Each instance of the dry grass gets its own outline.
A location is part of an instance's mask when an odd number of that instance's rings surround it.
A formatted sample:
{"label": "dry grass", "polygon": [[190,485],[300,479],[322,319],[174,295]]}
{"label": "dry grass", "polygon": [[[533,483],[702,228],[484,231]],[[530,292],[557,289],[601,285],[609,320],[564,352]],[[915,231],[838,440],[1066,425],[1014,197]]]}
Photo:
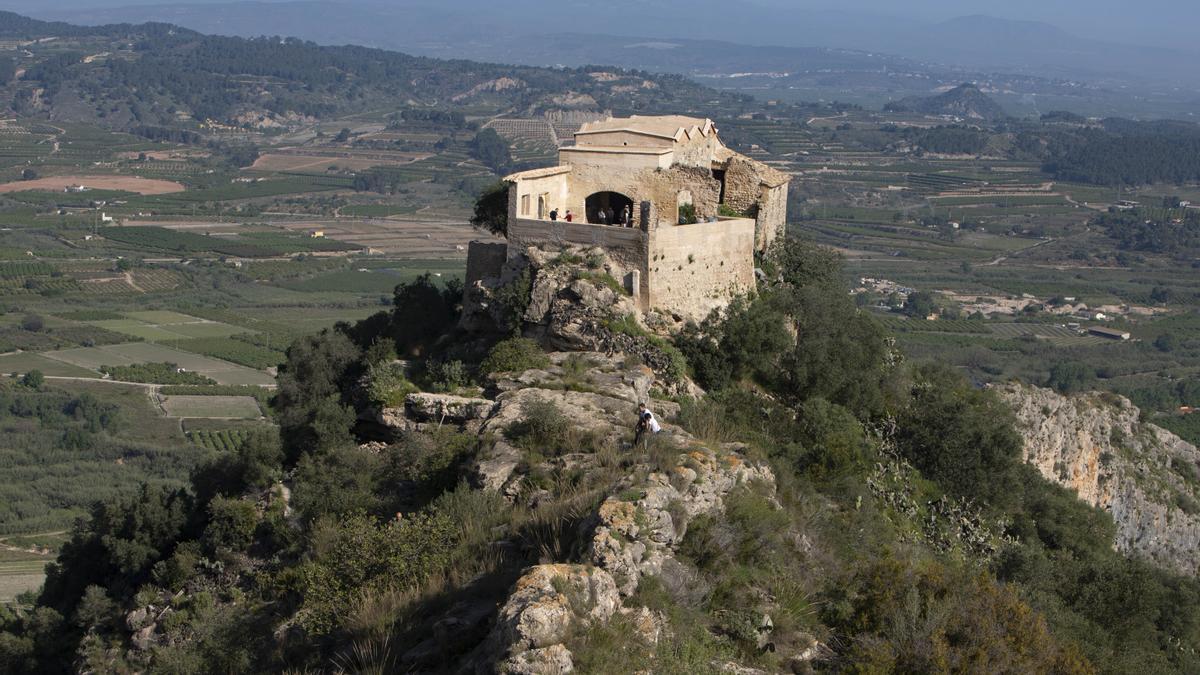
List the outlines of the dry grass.
{"label": "dry grass", "polygon": [[71,186],[83,185],[91,189],[133,192],[144,195],[157,195],[184,191],[185,187],[180,183],[163,180],[142,178],[134,176],[93,176],[72,175],[68,176],[54,176],[25,181],[17,181],[0,184],[0,193],[7,193],[32,190],[60,192]]}

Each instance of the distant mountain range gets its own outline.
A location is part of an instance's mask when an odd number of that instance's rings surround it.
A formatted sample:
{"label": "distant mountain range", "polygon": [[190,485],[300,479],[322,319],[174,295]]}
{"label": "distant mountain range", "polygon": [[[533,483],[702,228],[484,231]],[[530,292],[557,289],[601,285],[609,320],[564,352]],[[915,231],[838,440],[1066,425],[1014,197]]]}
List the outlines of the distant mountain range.
{"label": "distant mountain range", "polygon": [[534,115],[545,109],[577,108],[621,111],[625,113],[690,112],[716,107],[735,115],[740,112],[741,100],[675,75],[607,69],[603,71],[504,65],[413,56],[399,52],[355,46],[322,46],[300,40],[211,36],[166,23],[118,24],[85,27],[32,20],[13,13],[0,12],[0,37],[29,41],[22,50],[0,56],[0,65],[8,69],[8,77],[0,77],[0,96],[18,114],[68,121],[94,122],[113,128],[137,130],[156,138],[182,138],[162,130],[180,124],[191,129],[207,119],[222,124],[262,128],[368,109],[400,110],[406,107],[461,105],[497,112]]}
{"label": "distant mountain range", "polygon": [[1200,70],[1194,67],[1198,53],[1083,39],[1050,24],[975,15],[929,24],[911,17],[858,12],[801,10],[779,6],[767,7],[742,0],[613,0],[603,3],[514,0],[508,3],[458,0],[452,6],[423,0],[395,3],[372,0],[297,0],[281,2],[197,2],[70,10],[45,5],[30,10],[35,16],[81,23],[166,21],[205,32],[246,36],[289,35],[328,44],[354,43],[426,54],[460,46],[477,50],[486,45],[487,53],[472,53],[473,57],[503,60],[507,50],[561,34],[591,34],[668,39],[713,40],[755,45],[774,44],[786,47],[824,47],[882,52],[954,67],[1106,81],[1181,83],[1200,88]]}

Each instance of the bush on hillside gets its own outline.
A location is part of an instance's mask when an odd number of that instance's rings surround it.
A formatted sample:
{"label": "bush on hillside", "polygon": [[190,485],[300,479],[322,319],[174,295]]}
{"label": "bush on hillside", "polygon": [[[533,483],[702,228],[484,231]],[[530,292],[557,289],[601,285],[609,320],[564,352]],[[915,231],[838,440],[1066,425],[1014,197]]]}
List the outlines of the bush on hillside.
{"label": "bush on hillside", "polygon": [[531,369],[548,367],[550,363],[548,356],[535,341],[526,338],[514,337],[497,343],[490,351],[480,365],[480,375],[509,372],[519,372]]}

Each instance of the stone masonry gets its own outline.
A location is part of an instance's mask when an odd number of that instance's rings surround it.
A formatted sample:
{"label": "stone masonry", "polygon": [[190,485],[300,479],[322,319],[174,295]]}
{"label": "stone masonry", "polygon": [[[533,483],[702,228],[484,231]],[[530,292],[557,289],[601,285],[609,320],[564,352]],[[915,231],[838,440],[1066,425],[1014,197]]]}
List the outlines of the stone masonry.
{"label": "stone masonry", "polygon": [[[788,175],[724,147],[711,120],[679,116],[635,117],[586,122],[575,135],[575,145],[561,148],[559,165],[510,175],[507,260],[520,256],[531,246],[546,248],[571,245],[603,248],[621,267],[619,282],[625,286],[642,312],[655,310],[684,319],[702,319],[712,310],[724,307],[734,295],[754,288],[754,253],[765,251],[785,227]],[[497,250],[472,243],[468,263],[468,285],[499,274],[502,266]],[[569,210],[574,219],[564,221]],[[557,210],[557,221],[548,215]]]}

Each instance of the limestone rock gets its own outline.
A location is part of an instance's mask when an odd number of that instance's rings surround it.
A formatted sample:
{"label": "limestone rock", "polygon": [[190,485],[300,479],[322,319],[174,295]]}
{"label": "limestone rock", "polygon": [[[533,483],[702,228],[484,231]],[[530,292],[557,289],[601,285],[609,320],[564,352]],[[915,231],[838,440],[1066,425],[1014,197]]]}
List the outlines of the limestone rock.
{"label": "limestone rock", "polygon": [[[493,378],[492,385],[499,393],[532,387],[556,389],[574,389],[603,392],[607,396],[622,399],[634,405],[647,401],[654,381],[654,373],[642,365],[626,365],[624,357],[598,352],[554,352],[547,355],[551,363],[546,369],[532,369],[519,373],[502,373]],[[580,368],[584,372],[576,373]]]}
{"label": "limestone rock", "polygon": [[128,630],[133,631],[137,631],[145,626],[153,611],[153,606],[134,609],[127,614],[125,619]]}
{"label": "limestone rock", "polygon": [[742,665],[732,661],[727,662],[714,662],[712,665],[717,672],[733,675],[768,675],[767,671]]}
{"label": "limestone rock", "polygon": [[154,636],[158,625],[152,623],[136,631],[130,640],[134,649],[141,650],[148,650],[154,643]]}
{"label": "limestone rock", "polygon": [[393,433],[397,433],[411,430],[416,427],[408,418],[405,409],[401,407],[384,407],[378,411],[375,421],[380,425]]}
{"label": "limestone rock", "polygon": [[[620,606],[620,599],[613,578],[603,570],[577,564],[546,564],[532,567],[517,581],[511,594],[499,613],[491,640],[499,652],[509,655],[500,669],[504,672],[538,673],[551,672],[569,672],[571,654],[563,648],[557,651],[573,630],[607,622]],[[539,670],[544,667],[561,667],[566,665],[568,670]]]}
{"label": "limestone rock", "polygon": [[625,609],[621,612],[627,616],[632,623],[635,633],[645,644],[653,646],[657,644],[666,631],[666,618],[661,612],[657,612],[645,607],[635,609]]}
{"label": "limestone rock", "polygon": [[[740,455],[726,451],[717,452],[699,445],[680,448],[676,475],[683,478],[673,483],[666,474],[652,473],[645,484],[631,491],[640,491],[640,496],[631,502],[612,496],[602,504],[598,514],[599,520],[590,547],[591,561],[612,573],[623,596],[632,596],[642,575],[660,573],[674,546],[686,532],[686,520],[701,514],[716,512],[722,508],[724,497],[737,486],[759,481],[774,487],[774,476],[768,468],[747,463]],[[686,444],[669,437],[658,442]],[[678,515],[684,522],[675,522]]]}
{"label": "limestone rock", "polygon": [[1110,394],[1084,394],[1064,397],[1051,390],[1008,383],[996,389],[1015,411],[1019,430],[1024,439],[1024,458],[1047,478],[1075,491],[1081,500],[1110,512],[1117,526],[1115,548],[1190,575],[1200,570],[1200,514],[1186,512],[1178,504],[1200,499],[1200,494],[1173,466],[1189,472],[1200,466],[1200,453],[1195,446],[1158,427],[1140,421],[1140,411],[1128,399]]}
{"label": "limestone rock", "polygon": [[483,450],[472,466],[472,482],[481,489],[500,492],[507,485],[521,461],[521,451],[504,440],[497,440],[490,448]]}
{"label": "limestone rock", "polygon": [[421,393],[408,394],[405,400],[405,413],[408,418],[420,422],[432,422],[439,423],[448,422],[461,423],[473,420],[485,419],[491,412],[495,402],[486,399],[461,397],[447,394]]}
{"label": "limestone rock", "polygon": [[505,661],[500,668],[500,672],[510,675],[557,675],[573,672],[573,657],[570,651],[562,644],[556,644],[546,648],[528,650],[514,656]]}

